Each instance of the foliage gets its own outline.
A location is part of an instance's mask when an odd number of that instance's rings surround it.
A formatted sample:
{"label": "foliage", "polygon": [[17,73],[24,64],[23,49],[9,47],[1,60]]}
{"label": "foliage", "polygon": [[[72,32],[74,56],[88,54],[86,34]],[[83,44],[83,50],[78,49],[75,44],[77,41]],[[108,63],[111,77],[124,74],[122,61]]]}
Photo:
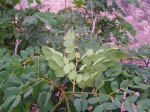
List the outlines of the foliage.
{"label": "foliage", "polygon": [[[121,63],[116,63],[117,60],[122,58],[127,55],[123,52],[116,48],[101,49],[95,52],[91,49],[86,50],[86,53],[83,55],[76,51],[76,47],[74,45],[75,33],[71,28],[64,38],[64,51],[63,53],[56,51],[52,48],[47,47],[43,45],[42,50],[45,56],[43,56],[38,47],[30,47],[25,50],[21,50],[19,55],[10,54],[6,49],[1,49],[1,70],[0,75],[1,83],[1,96],[3,100],[1,101],[2,107],[2,111],[21,111],[25,112],[29,110],[29,106],[31,102],[39,105],[39,109],[43,112],[48,110],[51,111],[59,111],[65,108],[65,111],[70,111],[76,109],[76,111],[83,111],[87,110],[90,105],[94,109],[90,110],[94,112],[101,111],[107,111],[111,110],[118,111],[122,108],[122,103],[124,103],[125,108],[129,111],[133,111],[132,103],[137,104],[137,111],[146,111],[149,107],[149,96],[145,97],[143,92],[150,87],[147,83],[143,84],[141,77],[139,76],[134,77],[134,75],[126,75],[125,71]],[[142,93],[139,97],[135,94],[138,88],[141,94]],[[60,95],[58,100],[54,99],[59,91]],[[124,93],[128,94],[124,100]],[[62,105],[63,107],[59,106],[57,105]]]}
{"label": "foliage", "polygon": [[[78,7],[78,10],[74,10],[70,7],[62,10],[55,14],[48,11],[46,12],[41,12],[33,9],[17,10],[13,8],[21,0],[10,0],[8,1],[2,0],[0,6],[0,44],[1,46],[0,53],[0,107],[2,112],[22,112],[33,111],[32,105],[36,105],[40,112],[57,112],[61,111],[68,112],[79,112],[83,111],[96,112],[118,112],[123,111],[134,112],[135,108],[137,112],[146,112],[150,111],[150,83],[150,75],[149,57],[150,59],[149,45],[145,45],[141,46],[137,49],[132,49],[127,53],[117,48],[108,46],[111,37],[116,38],[116,44],[127,46],[129,41],[128,34],[135,36],[135,32],[131,25],[125,21],[122,17],[114,14],[114,10],[125,16],[124,13],[116,2],[116,0],[109,1],[111,5],[108,5],[108,0],[74,0],[74,4]],[[131,60],[142,60],[145,65],[134,63]],[[138,6],[137,0],[127,0],[128,3],[133,3]],[[33,2],[32,0],[28,0],[29,4]],[[35,1],[41,5],[40,0]]]}

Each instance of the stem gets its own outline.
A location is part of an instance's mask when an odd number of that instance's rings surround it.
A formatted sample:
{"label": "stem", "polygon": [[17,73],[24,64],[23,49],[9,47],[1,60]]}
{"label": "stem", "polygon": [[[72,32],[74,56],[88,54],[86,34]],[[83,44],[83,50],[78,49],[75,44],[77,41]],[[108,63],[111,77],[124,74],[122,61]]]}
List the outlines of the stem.
{"label": "stem", "polygon": [[75,79],[73,79],[73,94],[75,91]]}
{"label": "stem", "polygon": [[20,45],[21,40],[17,39],[16,38],[15,50],[15,54],[17,54],[19,43]]}
{"label": "stem", "polygon": [[98,15],[96,15],[92,25],[92,32],[95,32],[95,28]]}
{"label": "stem", "polygon": [[68,112],[71,112],[68,101],[68,99],[65,94],[65,91],[64,94],[63,92],[66,103]]}
{"label": "stem", "polygon": [[90,0],[91,9],[92,15],[92,23],[93,21],[94,16],[93,11],[93,2],[94,1]]}
{"label": "stem", "polygon": [[57,107],[62,101],[64,99],[64,95],[61,99],[60,101],[59,99],[59,101],[55,106],[51,112],[54,112]]}

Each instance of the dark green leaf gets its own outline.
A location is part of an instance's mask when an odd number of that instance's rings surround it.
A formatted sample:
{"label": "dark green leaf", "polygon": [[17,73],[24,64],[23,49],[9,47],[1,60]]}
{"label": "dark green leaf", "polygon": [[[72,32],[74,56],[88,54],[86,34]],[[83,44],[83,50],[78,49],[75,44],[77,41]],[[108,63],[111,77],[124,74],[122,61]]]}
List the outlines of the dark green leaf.
{"label": "dark green leaf", "polygon": [[94,104],[98,102],[98,99],[95,97],[91,97],[93,98],[89,98],[88,101],[89,104]]}
{"label": "dark green leaf", "polygon": [[12,104],[10,109],[9,112],[11,112],[11,110],[19,104],[21,99],[21,98],[20,94],[19,97],[18,95]]}
{"label": "dark green leaf", "polygon": [[138,105],[144,108],[150,108],[150,99],[143,99],[138,101],[137,100],[137,105]]}
{"label": "dark green leaf", "polygon": [[117,91],[119,87],[118,83],[115,81],[114,80],[111,84],[111,87],[113,91]]}
{"label": "dark green leaf", "polygon": [[93,111],[94,112],[103,112],[103,110],[104,110],[102,106],[99,105],[95,107]]}
{"label": "dark green leaf", "polygon": [[81,101],[80,99],[75,99],[74,102],[75,110],[76,108],[77,112],[80,112],[82,110],[82,106]]}
{"label": "dark green leaf", "polygon": [[105,109],[108,110],[114,110],[118,108],[112,103],[108,102],[107,102],[105,102],[102,104]]}
{"label": "dark green leaf", "polygon": [[31,88],[25,92],[24,97],[25,99],[27,97],[32,93],[33,89],[34,88]]}
{"label": "dark green leaf", "polygon": [[102,94],[100,94],[99,99],[101,102],[104,102],[109,100],[110,99],[108,95]]}
{"label": "dark green leaf", "polygon": [[121,108],[121,102],[117,99],[115,98],[113,101],[114,105],[119,108]]}

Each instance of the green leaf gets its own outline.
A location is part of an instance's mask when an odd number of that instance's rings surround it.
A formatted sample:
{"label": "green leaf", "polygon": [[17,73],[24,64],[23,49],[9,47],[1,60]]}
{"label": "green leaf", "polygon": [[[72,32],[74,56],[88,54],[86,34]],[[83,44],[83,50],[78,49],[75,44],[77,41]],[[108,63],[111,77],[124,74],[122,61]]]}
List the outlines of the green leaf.
{"label": "green leaf", "polygon": [[94,53],[93,49],[87,49],[86,54],[88,57],[89,57],[94,54]]}
{"label": "green leaf", "polygon": [[124,105],[125,109],[129,112],[134,112],[132,105],[130,103],[126,103],[125,101]]}
{"label": "green leaf", "polygon": [[84,0],[74,0],[73,4],[74,3],[79,9],[84,3]]}
{"label": "green leaf", "polygon": [[67,74],[71,71],[70,65],[69,67],[69,64],[66,64],[63,68],[63,69],[66,75]]}
{"label": "green leaf", "polygon": [[83,76],[80,74],[78,74],[76,78],[76,82],[79,83],[83,80]]}
{"label": "green leaf", "polygon": [[115,98],[113,101],[114,105],[119,108],[121,108],[121,102],[117,99]]}
{"label": "green leaf", "polygon": [[69,64],[69,60],[65,57],[63,57],[64,62],[65,64]]}
{"label": "green leaf", "polygon": [[82,111],[85,111],[87,109],[88,105],[88,103],[86,99],[84,98],[81,99]]}
{"label": "green leaf", "polygon": [[52,60],[48,60],[48,65],[49,65],[51,69],[56,70],[58,70],[60,67],[56,62]]}
{"label": "green leaf", "polygon": [[37,102],[39,106],[43,106],[43,105],[45,101],[46,95],[47,97],[47,92],[46,91],[42,91],[39,95],[37,101]]}
{"label": "green leaf", "polygon": [[34,56],[34,49],[32,47],[28,47],[26,50],[26,51],[29,55],[30,56]]}
{"label": "green leaf", "polygon": [[129,79],[125,80],[120,84],[121,89],[122,88],[125,87],[129,84]]}
{"label": "green leaf", "polygon": [[69,79],[75,79],[77,75],[77,72],[75,70],[71,71],[68,75]]}
{"label": "green leaf", "polygon": [[137,106],[138,105],[144,108],[150,108],[150,99],[141,99],[143,100],[138,100],[137,102]]}
{"label": "green leaf", "polygon": [[17,95],[20,94],[21,90],[19,87],[10,87],[6,89],[4,93],[6,97],[13,95]]}
{"label": "green leaf", "polygon": [[3,56],[6,51],[7,51],[6,48],[2,48],[4,49],[0,49],[0,58],[1,60]]}
{"label": "green leaf", "polygon": [[5,100],[5,101],[2,105],[2,107],[1,105],[2,110],[7,108],[12,101],[16,98],[16,95],[10,95],[12,96],[8,96]]}
{"label": "green leaf", "polygon": [[24,93],[24,98],[28,97],[32,92],[33,90],[33,88],[31,88]]}
{"label": "green leaf", "polygon": [[72,46],[65,48],[65,52],[68,53],[73,53],[74,49],[74,47]]}
{"label": "green leaf", "polygon": [[102,94],[100,94],[99,98],[98,96],[99,101],[104,102],[109,100],[110,99],[108,95]]}
{"label": "green leaf", "polygon": [[54,72],[55,76],[58,77],[64,77],[65,75],[65,73],[63,69],[59,69],[55,71]]}
{"label": "green leaf", "polygon": [[14,85],[21,85],[22,83],[22,81],[19,77],[15,76],[10,76],[7,81],[8,84],[16,86]]}
{"label": "green leaf", "polygon": [[47,95],[45,99],[44,106],[45,107],[47,107],[48,103],[49,99],[50,101],[51,96],[51,92],[49,93],[47,93]]}
{"label": "green leaf", "polygon": [[108,102],[107,102],[105,102],[102,104],[105,109],[108,110],[114,110],[118,108],[112,103]]}
{"label": "green leaf", "polygon": [[82,65],[79,70],[80,71],[81,71],[88,65],[86,64],[84,65]]}
{"label": "green leaf", "polygon": [[83,93],[81,97],[83,98],[87,98],[88,97],[88,93]]}
{"label": "green leaf", "polygon": [[12,112],[10,111],[19,104],[21,99],[21,96],[20,95],[18,96],[17,97],[12,104],[11,107],[8,112]]}
{"label": "green leaf", "polygon": [[93,98],[89,98],[88,101],[89,104],[94,104],[98,102],[97,98],[95,97],[91,97]]}
{"label": "green leaf", "polygon": [[72,62],[70,62],[69,65],[71,70],[73,70],[75,67],[74,63]]}
{"label": "green leaf", "polygon": [[46,57],[45,56],[46,60],[51,59],[52,54],[53,54],[52,50],[48,47],[44,46],[42,46],[42,51],[43,53]]}
{"label": "green leaf", "polygon": [[22,50],[20,52],[21,57],[24,59],[28,57],[28,55],[26,51]]}
{"label": "green leaf", "polygon": [[79,52],[76,52],[75,55],[75,57],[79,59],[81,56]]}
{"label": "green leaf", "polygon": [[137,106],[136,110],[138,111],[136,112],[147,112],[145,110],[140,107]]}
{"label": "green leaf", "polygon": [[131,103],[137,102],[136,101],[138,97],[136,96],[129,96],[127,97],[126,97],[125,101]]}
{"label": "green leaf", "polygon": [[82,110],[82,106],[81,101],[80,99],[75,99],[74,102],[75,110],[76,108],[77,112],[80,112]]}
{"label": "green leaf", "polygon": [[61,55],[55,54],[52,56],[52,59],[61,67],[65,66],[64,65],[63,57],[59,56]]}
{"label": "green leaf", "polygon": [[90,75],[88,73],[84,73],[83,76],[83,80],[86,81],[90,78]]}
{"label": "green leaf", "polygon": [[73,53],[69,54],[68,53],[67,59],[71,61],[75,59],[75,54]]}
{"label": "green leaf", "polygon": [[73,40],[75,37],[75,31],[74,33],[73,29],[71,29],[66,33],[66,37],[65,35],[64,38],[65,42],[67,40]]}
{"label": "green leaf", "polygon": [[67,40],[65,41],[64,41],[63,45],[66,47],[74,46],[73,41],[74,40]]}
{"label": "green leaf", "polygon": [[33,0],[28,0],[28,3],[33,3]]}
{"label": "green leaf", "polygon": [[115,81],[114,80],[111,84],[111,87],[113,91],[117,91],[119,86],[117,82]]}
{"label": "green leaf", "polygon": [[99,105],[95,107],[93,111],[94,112],[103,112],[104,109],[103,108],[101,105]]}
{"label": "green leaf", "polygon": [[103,56],[102,58],[98,58],[93,64],[93,66],[100,62],[101,61],[105,59]]}
{"label": "green leaf", "polygon": [[41,63],[39,68],[40,70],[40,72],[44,72],[46,68],[45,64],[43,63]]}

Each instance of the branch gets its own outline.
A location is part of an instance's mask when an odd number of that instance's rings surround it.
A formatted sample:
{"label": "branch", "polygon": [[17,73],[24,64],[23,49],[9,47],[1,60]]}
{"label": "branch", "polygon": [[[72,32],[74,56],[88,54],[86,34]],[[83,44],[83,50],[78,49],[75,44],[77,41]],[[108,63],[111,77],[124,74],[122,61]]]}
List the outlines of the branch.
{"label": "branch", "polygon": [[18,48],[19,45],[22,40],[20,39],[16,39],[15,48],[15,54],[17,54]]}
{"label": "branch", "polygon": [[92,25],[92,32],[95,32],[95,28],[98,15],[98,13],[95,17],[95,18]]}

